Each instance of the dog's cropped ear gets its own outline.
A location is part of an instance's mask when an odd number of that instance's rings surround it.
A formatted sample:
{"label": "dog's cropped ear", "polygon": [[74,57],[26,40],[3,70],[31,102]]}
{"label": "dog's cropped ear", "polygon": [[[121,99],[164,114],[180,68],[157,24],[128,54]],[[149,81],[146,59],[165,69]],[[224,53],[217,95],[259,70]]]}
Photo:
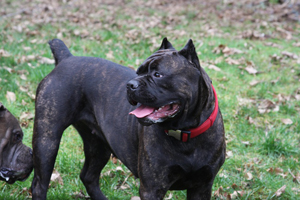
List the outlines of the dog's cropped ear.
{"label": "dog's cropped ear", "polygon": [[200,65],[198,57],[196,52],[195,47],[192,40],[190,39],[182,50],[181,49],[178,53],[183,56],[198,69],[200,70]]}
{"label": "dog's cropped ear", "polygon": [[5,110],[6,110],[6,109],[2,103],[0,101],[0,111]]}
{"label": "dog's cropped ear", "polygon": [[4,114],[4,112],[2,112],[6,110],[6,109],[2,103],[0,101],[0,116],[1,118]]}
{"label": "dog's cropped ear", "polygon": [[172,45],[167,39],[166,37],[165,37],[162,42],[161,46],[160,46],[159,50],[168,49],[170,49],[175,50],[175,49]]}

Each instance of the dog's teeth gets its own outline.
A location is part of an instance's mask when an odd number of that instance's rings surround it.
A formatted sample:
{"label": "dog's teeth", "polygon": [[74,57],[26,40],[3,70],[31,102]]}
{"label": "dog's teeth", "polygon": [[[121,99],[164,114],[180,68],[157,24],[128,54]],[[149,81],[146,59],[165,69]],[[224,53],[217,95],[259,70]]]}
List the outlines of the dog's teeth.
{"label": "dog's teeth", "polygon": [[158,111],[162,110],[162,108],[161,106],[158,110]]}

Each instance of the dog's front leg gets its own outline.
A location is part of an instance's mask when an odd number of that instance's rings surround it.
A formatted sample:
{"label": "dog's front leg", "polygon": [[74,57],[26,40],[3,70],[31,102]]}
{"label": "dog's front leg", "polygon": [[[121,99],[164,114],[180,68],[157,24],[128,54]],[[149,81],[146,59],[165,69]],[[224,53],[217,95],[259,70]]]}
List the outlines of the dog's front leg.
{"label": "dog's front leg", "polygon": [[212,189],[211,191],[212,185],[211,185],[206,188],[208,189],[203,191],[201,188],[192,188],[187,190],[187,200],[209,200],[211,199],[211,195]]}
{"label": "dog's front leg", "polygon": [[153,159],[153,157],[149,159],[149,154],[145,153],[146,152],[141,152],[140,157],[141,155],[139,162],[139,169],[140,187],[139,191],[141,199],[144,200],[162,200],[169,189],[176,179],[176,174],[175,176],[171,176],[172,172],[169,166],[163,166],[161,160]]}
{"label": "dog's front leg", "polygon": [[143,200],[161,200],[163,199],[165,195],[168,190],[167,188],[160,187],[160,184],[152,184],[150,185],[141,180],[140,181],[140,190],[139,188],[140,198]]}

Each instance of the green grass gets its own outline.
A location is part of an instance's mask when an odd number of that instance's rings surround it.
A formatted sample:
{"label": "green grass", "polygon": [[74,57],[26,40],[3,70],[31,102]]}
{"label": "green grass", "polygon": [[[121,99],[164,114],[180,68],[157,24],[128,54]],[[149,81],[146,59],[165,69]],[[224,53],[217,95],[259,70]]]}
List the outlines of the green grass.
{"label": "green grass", "polygon": [[[0,100],[18,119],[24,111],[34,114],[34,101],[32,97],[39,82],[53,69],[54,65],[41,63],[39,57],[53,58],[47,43],[48,40],[61,36],[74,55],[107,58],[107,54],[111,51],[113,56],[108,59],[126,66],[132,66],[136,68],[159,47],[162,39],[167,36],[175,48],[181,49],[190,37],[194,41],[200,61],[211,78],[217,91],[225,125],[228,157],[215,180],[213,188],[213,194],[222,187],[220,194],[213,195],[213,199],[225,199],[236,192],[244,194],[237,195],[237,199],[300,199],[299,183],[290,175],[300,176],[300,144],[300,101],[295,97],[300,91],[300,60],[299,47],[293,46],[300,38],[300,24],[288,22],[276,23],[269,22],[267,27],[258,26],[250,20],[241,25],[234,22],[225,26],[216,15],[208,15],[200,5],[180,7],[173,15],[169,14],[170,8],[157,4],[158,8],[149,6],[145,1],[128,1],[124,10],[120,6],[107,4],[88,6],[81,1],[53,4],[50,11],[41,10],[36,14],[18,14],[8,17],[0,17],[0,48],[10,53],[9,57],[0,56]],[[55,166],[63,180],[63,185],[51,182],[48,192],[48,199],[74,199],[76,194],[82,191],[87,196],[85,189],[79,178],[80,171],[83,166],[83,144],[75,129],[71,127],[64,132]],[[133,196],[138,196],[139,180],[134,179],[124,165],[119,163],[114,164],[110,161],[103,171],[104,174],[100,180],[102,190],[109,199],[129,199]],[[28,180],[10,185],[0,181],[0,199],[30,199],[29,190],[33,176],[33,172]],[[38,2],[21,2],[20,6],[17,1],[4,1],[8,13],[15,13],[24,7],[33,8],[43,5]],[[252,29],[273,35],[273,37],[256,40],[245,39],[240,37],[242,30]],[[19,120],[23,126],[25,144],[31,146],[33,119]],[[213,50],[221,44],[231,48],[240,49],[243,53],[226,56],[222,53],[213,53]],[[267,99],[275,103],[279,110],[262,113],[257,110],[262,101]],[[172,199],[185,199],[185,191],[171,191],[166,195]],[[246,66],[245,61],[251,61],[260,73],[253,75],[244,70]],[[293,39],[287,40],[276,31],[278,26],[293,33]],[[7,91],[16,93],[16,102],[9,102],[6,97]],[[297,55],[298,59],[287,58],[282,55],[283,50]],[[225,60],[229,57],[236,60],[242,60],[239,65],[228,64]],[[278,197],[274,193],[285,184],[285,192]],[[210,34],[207,24],[212,28],[222,34]],[[217,66],[221,71],[209,69],[207,63]],[[274,61],[271,57],[275,54],[281,57],[282,61]],[[293,124],[284,124],[281,119],[290,119]],[[77,35],[76,31],[84,33],[86,29],[88,36]],[[267,42],[276,43],[279,47],[267,46]],[[239,99],[251,99],[251,102],[241,103]],[[279,168],[281,172],[270,173],[271,169]],[[253,86],[249,85],[253,80],[261,82]],[[71,21],[78,17],[80,22]],[[215,7],[221,9],[223,4]],[[17,27],[23,27],[20,32]],[[21,74],[25,75],[26,79],[22,78]],[[119,170],[119,165],[123,170]]]}

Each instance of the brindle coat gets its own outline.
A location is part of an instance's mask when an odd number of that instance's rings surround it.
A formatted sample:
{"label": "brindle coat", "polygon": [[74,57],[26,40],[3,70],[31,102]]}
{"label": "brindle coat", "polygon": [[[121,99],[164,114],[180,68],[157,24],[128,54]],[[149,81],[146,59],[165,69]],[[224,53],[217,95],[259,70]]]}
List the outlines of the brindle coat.
{"label": "brindle coat", "polygon": [[[55,69],[41,81],[37,90],[36,101],[36,111],[33,140],[33,154],[35,170],[32,185],[32,191],[33,199],[45,199],[51,175],[63,132],[68,126],[73,125],[78,131],[82,138],[84,145],[85,161],[80,177],[92,199],[106,199],[99,187],[100,172],[109,160],[111,153],[117,156],[140,181],[140,199],[162,199],[168,190],[187,190],[187,199],[210,199],[213,182],[216,175],[225,160],[225,142],[223,121],[220,110],[213,125],[204,133],[186,143],[177,140],[165,134],[164,129],[187,129],[196,127],[205,121],[214,108],[215,99],[211,86],[211,81],[200,65],[191,39],[181,51],[176,51],[168,41],[164,39],[160,49],[157,53],[143,63],[136,73],[134,70],[100,58],[84,57],[73,56],[62,41],[55,39],[49,42],[56,64]],[[157,107],[172,100],[177,100],[180,104],[180,110],[174,118],[166,118],[163,122],[155,124],[144,119],[139,119],[140,124],[135,116],[127,114],[135,108],[128,103],[127,99],[133,104],[138,102]],[[155,70],[165,75],[160,79],[154,79],[153,74]],[[137,83],[141,84],[136,88],[131,85]],[[150,67],[150,63],[155,63],[154,67]]]}

